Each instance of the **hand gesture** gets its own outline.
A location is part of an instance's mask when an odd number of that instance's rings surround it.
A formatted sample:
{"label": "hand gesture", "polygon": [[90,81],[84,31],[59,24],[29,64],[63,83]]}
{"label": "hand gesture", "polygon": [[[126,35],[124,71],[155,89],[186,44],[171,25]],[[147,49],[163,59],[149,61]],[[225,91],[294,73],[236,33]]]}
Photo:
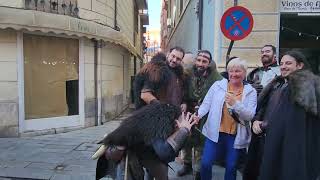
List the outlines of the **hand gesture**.
{"label": "hand gesture", "polygon": [[225,101],[228,105],[233,106],[236,102],[236,100],[233,94],[229,93],[226,93],[225,100]]}
{"label": "hand gesture", "polygon": [[190,131],[193,125],[196,124],[196,121],[194,121],[194,115],[190,115],[192,114],[188,112],[185,116],[185,112],[184,114],[183,112],[179,118],[179,120],[176,120],[176,121],[178,128],[182,128],[184,127],[188,129]]}

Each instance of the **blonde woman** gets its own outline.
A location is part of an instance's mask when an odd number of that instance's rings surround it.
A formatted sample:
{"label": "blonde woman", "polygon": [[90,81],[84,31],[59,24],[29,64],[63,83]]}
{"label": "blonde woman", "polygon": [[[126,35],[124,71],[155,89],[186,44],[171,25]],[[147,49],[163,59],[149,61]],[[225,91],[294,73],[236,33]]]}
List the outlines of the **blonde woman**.
{"label": "blonde woman", "polygon": [[246,61],[239,58],[235,58],[230,61],[227,67],[229,80],[225,79],[215,82],[211,87],[206,95],[204,100],[199,109],[197,118],[201,118],[209,112],[209,115],[207,121],[202,129],[202,133],[206,138],[202,156],[201,169],[201,180],[211,180],[212,176],[212,168],[213,162],[219,158],[224,157],[226,164],[226,170],[224,178],[226,180],[236,180],[236,164],[239,154],[240,149],[247,148],[250,142],[251,134],[249,123],[255,114],[257,99],[257,94],[255,89],[251,85],[244,82],[247,70],[247,65]]}

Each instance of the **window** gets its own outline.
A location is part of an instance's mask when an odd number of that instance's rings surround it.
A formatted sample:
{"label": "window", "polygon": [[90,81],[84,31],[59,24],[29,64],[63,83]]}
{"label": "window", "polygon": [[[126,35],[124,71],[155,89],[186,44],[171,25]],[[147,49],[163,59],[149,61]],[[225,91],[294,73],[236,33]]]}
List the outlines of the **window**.
{"label": "window", "polygon": [[71,39],[54,37],[24,34],[23,43],[24,41],[24,82],[25,104],[25,119],[33,119],[55,117],[62,116],[75,115],[79,114],[78,109],[78,94],[79,66],[79,41],[75,39]]}

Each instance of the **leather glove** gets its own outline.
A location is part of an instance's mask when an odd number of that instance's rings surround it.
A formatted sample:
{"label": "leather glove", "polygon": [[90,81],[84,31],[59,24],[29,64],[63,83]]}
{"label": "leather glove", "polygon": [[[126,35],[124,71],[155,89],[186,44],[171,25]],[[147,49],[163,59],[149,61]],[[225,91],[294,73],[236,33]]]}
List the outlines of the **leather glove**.
{"label": "leather glove", "polygon": [[123,157],[125,152],[125,148],[121,147],[113,146],[108,146],[105,152],[105,158],[108,160],[112,160],[116,162],[120,161]]}

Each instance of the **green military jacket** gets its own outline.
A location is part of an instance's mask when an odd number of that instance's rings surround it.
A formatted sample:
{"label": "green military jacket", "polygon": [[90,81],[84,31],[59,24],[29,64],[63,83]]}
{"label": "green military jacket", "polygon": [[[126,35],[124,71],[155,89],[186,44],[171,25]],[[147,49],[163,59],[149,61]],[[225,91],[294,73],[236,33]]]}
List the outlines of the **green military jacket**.
{"label": "green military jacket", "polygon": [[195,66],[185,70],[188,77],[187,80],[187,88],[185,94],[185,101],[188,105],[188,109],[192,111],[193,106],[200,105],[212,84],[217,81],[222,79],[223,77],[217,72],[215,63],[212,63],[209,68],[206,75],[204,76],[198,76],[195,74],[196,70]]}
{"label": "green military jacket", "polygon": [[[185,73],[187,77],[186,82],[186,89],[184,97],[184,101],[187,105],[187,111],[193,113],[196,111],[195,106],[200,106],[209,89],[215,81],[222,80],[223,78],[217,70],[216,67],[215,63],[211,63],[210,67],[205,76],[198,76],[195,74],[196,70],[195,66],[189,68],[185,70]],[[207,119],[207,116],[204,116],[198,125],[196,125],[196,130],[193,130],[190,138],[188,142],[188,145],[192,147],[192,146],[196,146],[203,147],[204,140],[205,140],[204,136],[201,135],[201,130]]]}

